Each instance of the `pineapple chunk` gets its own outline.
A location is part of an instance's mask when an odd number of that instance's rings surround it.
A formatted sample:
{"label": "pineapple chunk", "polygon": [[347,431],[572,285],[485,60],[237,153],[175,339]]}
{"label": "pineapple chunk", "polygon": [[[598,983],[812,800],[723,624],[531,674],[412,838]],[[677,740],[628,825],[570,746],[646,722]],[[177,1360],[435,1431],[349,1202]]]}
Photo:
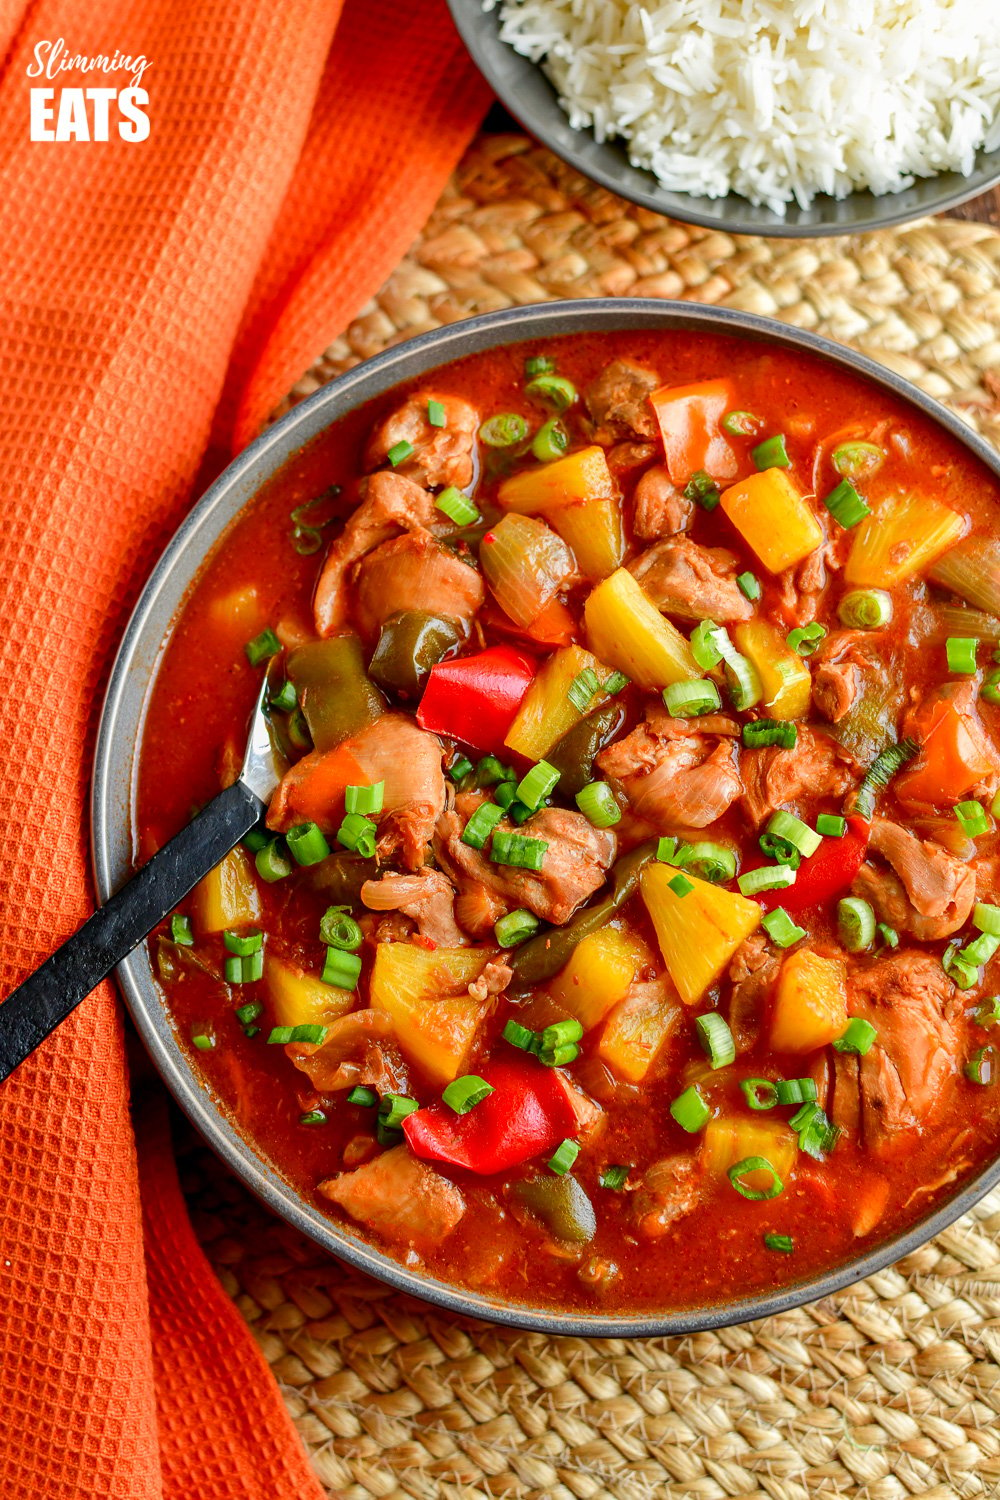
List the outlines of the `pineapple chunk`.
{"label": "pineapple chunk", "polygon": [[275,1022],[279,1026],[297,1026],[303,1024],[327,1025],[352,1009],[356,998],[355,993],[326,984],[316,975],[307,974],[288,961],[268,956],[265,960],[263,981]]}
{"label": "pineapple chunk", "polygon": [[760,678],[764,699],[763,709],[766,715],[775,719],[794,720],[805,718],[810,710],[812,680],[810,670],[801,657],[787,646],[784,635],[768,621],[759,618],[734,625],[733,633],[738,650],[750,659]]}
{"label": "pineapple chunk", "polygon": [[567,696],[575,677],[588,668],[592,669],[603,684],[612,672],[581,646],[571,645],[553,654],[532,681],[505,740],[508,747],[533,761],[540,759],[583,716]]}
{"label": "pineapple chunk", "polygon": [[846,974],[846,966],[843,960],[824,957],[808,949],[801,949],[785,958],[778,980],[772,1017],[770,1043],[776,1051],[803,1054],[811,1052],[832,1042],[843,1034],[848,1024]]}
{"label": "pineapple chunk", "polygon": [[845,582],[851,586],[891,588],[927,569],[962,536],[967,526],[965,518],[934,498],[914,492],[888,499],[857,526],[845,569]]}
{"label": "pineapple chunk", "polygon": [[673,996],[662,982],[638,986],[612,1009],[601,1034],[598,1051],[600,1057],[618,1077],[628,1082],[637,1083],[644,1079],[663,1046],[679,1023],[682,1013]]}
{"label": "pineapple chunk", "polygon": [[197,884],[192,897],[194,924],[200,933],[218,933],[228,929],[236,929],[257,924],[261,918],[261,904],[252,867],[246,852],[241,846],[237,846]]}
{"label": "pineapple chunk", "polygon": [[568,962],[551,983],[550,990],[553,998],[564,1010],[578,1019],[586,1031],[597,1025],[614,1005],[624,999],[636,971],[636,949],[629,937],[619,929],[607,927],[591,934],[577,944]]}
{"label": "pineapple chunk", "polygon": [[256,587],[249,583],[213,599],[208,610],[214,633],[224,635],[232,642],[246,643],[255,637],[267,623]]}
{"label": "pineapple chunk", "polygon": [[602,447],[592,446],[550,463],[535,467],[504,480],[498,491],[498,502],[504,510],[533,515],[549,512],[561,507],[602,499],[614,499],[617,491]]}
{"label": "pineapple chunk", "polygon": [[679,872],[670,865],[655,862],[645,866],[640,878],[641,893],[654,925],[664,961],[681,998],[688,1006],[697,1003],[723,970],[746,937],[759,926],[762,910],[758,903],[686,874],[694,888],[683,896],[677,895],[669,885]]}
{"label": "pineapple chunk", "polygon": [[401,942],[378,945],[371,981],[371,1006],[390,1017],[401,1050],[410,1062],[422,1069],[436,1086],[443,1087],[463,1072],[488,1007],[468,994],[468,985],[480,975],[490,955],[479,949],[460,948],[427,950],[413,944]]}
{"label": "pineapple chunk", "polygon": [[573,552],[580,571],[591,581],[597,582],[613,573],[621,563],[625,548],[623,524],[620,503],[616,497],[612,496],[558,508],[549,513],[548,520]]}
{"label": "pineapple chunk", "polygon": [[660,689],[672,683],[699,677],[701,673],[693,658],[687,641],[674,625],[663,617],[632,575],[625,568],[620,568],[591,591],[585,606],[585,621],[589,643],[596,655],[620,670],[642,687]]}
{"label": "pineapple chunk", "polygon": [[772,468],[751,475],[728,488],[721,495],[721,508],[765,566],[774,574],[796,564],[812,553],[824,541],[822,528],[793,481],[782,468]]}
{"label": "pineapple chunk", "polygon": [[722,1178],[736,1164],[750,1157],[759,1156],[769,1161],[784,1184],[794,1167],[798,1150],[797,1136],[783,1120],[763,1119],[738,1115],[732,1116],[720,1115],[709,1121],[702,1136],[701,1161],[711,1174]]}

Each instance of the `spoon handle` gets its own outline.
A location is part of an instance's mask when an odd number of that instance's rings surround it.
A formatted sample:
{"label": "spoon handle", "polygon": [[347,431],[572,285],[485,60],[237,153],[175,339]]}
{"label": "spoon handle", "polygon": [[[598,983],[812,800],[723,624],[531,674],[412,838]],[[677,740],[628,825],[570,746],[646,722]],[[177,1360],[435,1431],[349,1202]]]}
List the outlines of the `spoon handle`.
{"label": "spoon handle", "polygon": [[191,822],[169,841],[0,1005],[0,1081],[6,1079],[68,1015],[103,980],[237,843],[261,818],[265,804],[240,780],[211,800]]}

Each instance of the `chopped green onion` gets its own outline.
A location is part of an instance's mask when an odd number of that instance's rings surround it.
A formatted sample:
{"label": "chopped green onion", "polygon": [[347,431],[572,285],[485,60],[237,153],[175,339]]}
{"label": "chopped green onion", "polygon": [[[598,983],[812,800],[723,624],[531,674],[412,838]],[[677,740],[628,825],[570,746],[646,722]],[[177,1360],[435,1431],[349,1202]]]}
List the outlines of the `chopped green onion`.
{"label": "chopped green onion", "polygon": [[849,478],[863,478],[875,473],[881,466],[885,458],[885,451],[875,444],[867,441],[857,440],[840,445],[833,450],[832,463],[837,472]]}
{"label": "chopped green onion", "polygon": [[242,840],[243,845],[251,852],[255,854],[267,846],[273,837],[264,826],[258,826],[249,830]]}
{"label": "chopped green onion", "polygon": [[837,907],[838,934],[842,945],[848,952],[857,953],[868,950],[874,942],[876,927],[875,915],[872,907],[865,899],[849,896],[839,900]]}
{"label": "chopped green onion", "polygon": [[459,1115],[464,1115],[494,1092],[494,1087],[477,1075],[465,1075],[454,1080],[447,1085],[442,1094],[442,1102]]}
{"label": "chopped green onion", "polygon": [[885,788],[899,769],[917,753],[918,745],[914,740],[907,738],[880,751],[862,779],[855,796],[855,810],[862,818],[870,819],[874,811],[877,790]]}
{"label": "chopped green onion", "polygon": [[960,950],[959,957],[963,962],[980,967],[991,961],[1000,946],[1000,936],[984,933]]}
{"label": "chopped green onion", "polygon": [[794,1254],[794,1242],[791,1236],[774,1233],[768,1233],[764,1235],[763,1241],[766,1248],[771,1251],[786,1254]]}
{"label": "chopped green onion", "polygon": [[289,681],[285,681],[277,693],[271,695],[269,702],[272,709],[287,713],[293,712],[298,705],[297,692],[295,686]]}
{"label": "chopped green onion", "polygon": [[822,842],[822,836],[794,815],[780,808],[772,815],[766,826],[766,831],[787,840],[795,846],[803,857],[807,858],[818,850]]}
{"label": "chopped green onion", "polygon": [[762,471],[772,467],[788,468],[791,462],[786,449],[786,442],[784,434],[777,434],[766,439],[751,450],[751,456],[757,469]]}
{"label": "chopped green onion", "polygon": [[258,930],[242,935],[228,929],[223,932],[223,940],[224,946],[228,952],[241,956],[251,955],[259,951],[263,945],[263,934]]}
{"label": "chopped green onion", "polygon": [[799,1148],[814,1159],[822,1161],[827,1153],[833,1149],[840,1134],[839,1128],[833,1125],[819,1105],[813,1102],[805,1104],[790,1120],[790,1127],[799,1134]]}
{"label": "chopped green onion", "polygon": [[295,861],[301,866],[310,866],[318,863],[330,854],[330,847],[320,828],[314,822],[303,822],[288,830],[285,836],[287,846]]}
{"label": "chopped green onion", "polygon": [[263,1004],[259,1001],[250,1001],[236,1008],[234,1015],[243,1027],[249,1026],[259,1018],[263,1012]]}
{"label": "chopped green onion", "polygon": [[499,806],[506,811],[517,805],[516,784],[509,781],[503,781],[495,788],[494,799]]}
{"label": "chopped green onion", "polygon": [[299,1118],[299,1123],[308,1126],[325,1124],[327,1120],[326,1114],[321,1109],[315,1109],[302,1114]]}
{"label": "chopped green onion", "polygon": [[418,1101],[406,1095],[388,1093],[382,1096],[379,1105],[379,1119],[385,1130],[395,1130],[399,1128],[406,1117],[419,1109]]}
{"label": "chopped green onion", "polygon": [[736,582],[741,591],[750,602],[757,602],[761,597],[762,592],[760,583],[753,573],[747,571],[737,575]]}
{"label": "chopped green onion", "polygon": [[805,929],[796,925],[784,908],[778,906],[763,916],[762,925],[774,942],[783,949],[789,947],[807,935]]}
{"label": "chopped green onion", "polygon": [[818,815],[816,819],[816,831],[823,837],[842,838],[846,832],[847,825],[846,820],[843,816],[823,813]]}
{"label": "chopped green onion", "polygon": [[569,445],[569,434],[557,417],[552,417],[539,428],[532,441],[531,447],[533,456],[540,462],[553,462],[564,455]]}
{"label": "chopped green onion", "polygon": [[577,400],[577,391],[572,382],[551,372],[545,372],[530,381],[526,387],[526,393],[530,396],[538,398],[558,412],[566,411]]}
{"label": "chopped green onion", "polygon": [[195,1048],[200,1051],[214,1050],[217,1044],[214,1032],[207,1023],[194,1023],[191,1032],[191,1040]]}
{"label": "chopped green onion", "polygon": [[977,656],[978,640],[973,637],[948,637],[945,642],[948,670],[954,674],[973,675],[977,670]]}
{"label": "chopped green onion", "polygon": [[1000,705],[1000,668],[992,669],[986,673],[980,691],[981,699],[991,704]]}
{"label": "chopped green onion", "polygon": [[435,506],[457,526],[465,526],[474,524],[480,520],[480,514],[475,505],[463,492],[453,486],[449,486],[436,497]]}
{"label": "chopped green onion", "polygon": [[609,696],[615,696],[629,686],[630,680],[622,671],[614,670],[603,684],[603,692]]}
{"label": "chopped green onion", "polygon": [[763,423],[761,419],[749,411],[741,410],[734,410],[726,413],[722,418],[720,424],[724,432],[732,436],[755,437],[762,431]]}
{"label": "chopped green onion", "polygon": [[715,638],[719,628],[710,620],[702,620],[691,633],[690,640],[691,653],[698,667],[705,671],[709,670],[722,661],[722,653],[717,644]]}
{"label": "chopped green onion", "polygon": [[749,1108],[754,1111],[765,1111],[774,1108],[778,1102],[777,1084],[771,1080],[760,1078],[741,1079],[740,1087]]}
{"label": "chopped green onion", "polygon": [[346,1096],[346,1102],[352,1105],[365,1108],[375,1108],[379,1102],[377,1093],[372,1089],[365,1086],[357,1085],[350,1090]]}
{"label": "chopped green onion", "polygon": [[483,757],[478,763],[475,774],[475,785],[480,788],[489,786],[499,782],[510,780],[517,781],[516,773],[504,766],[496,756],[490,754]]}
{"label": "chopped green onion", "polygon": [[846,1030],[841,1037],[833,1042],[834,1049],[843,1053],[850,1053],[862,1056],[867,1055],[877,1038],[877,1030],[871,1023],[861,1017],[855,1017],[850,1020]]}
{"label": "chopped green onion", "polygon": [[[730,1168],[727,1174],[731,1184],[741,1196],[751,1201],[766,1201],[777,1197],[783,1190],[783,1184],[773,1165],[766,1158],[759,1156],[751,1156],[743,1159]],[[768,1185],[764,1188],[758,1189],[751,1186],[745,1179],[763,1171],[769,1175]]]}
{"label": "chopped green onion", "polygon": [[461,782],[474,769],[473,764],[469,758],[463,755],[456,758],[448,768],[448,775],[456,784]]}
{"label": "chopped green onion", "polygon": [[427,402],[427,417],[429,425],[436,428],[444,428],[446,424],[446,412],[442,403],[433,398],[429,398]]}
{"label": "chopped green onion", "polygon": [[717,1012],[707,1012],[695,1018],[695,1028],[700,1043],[714,1070],[730,1065],[735,1059],[736,1053],[735,1041],[726,1020]]}
{"label": "chopped green onion", "polygon": [[547,1164],[552,1172],[561,1176],[566,1174],[574,1164],[580,1151],[580,1146],[578,1142],[570,1138],[566,1138],[559,1145]]}
{"label": "chopped green onion", "polygon": [[979,967],[961,959],[958,942],[951,942],[942,956],[942,969],[950,977],[957,988],[964,991],[973,988],[979,981]]}
{"label": "chopped green onion", "polygon": [[549,1067],[559,1067],[572,1063],[578,1058],[580,1050],[576,1043],[567,1043],[557,1048],[540,1049],[537,1054],[541,1063]]}
{"label": "chopped green onion", "polygon": [[673,864],[679,863],[678,852],[679,840],[674,836],[661,836],[658,841],[656,856],[657,861]]}
{"label": "chopped green onion", "polygon": [[980,1086],[988,1086],[995,1081],[997,1053],[995,1049],[988,1045],[976,1050],[971,1056],[965,1065],[964,1072],[969,1081]]}
{"label": "chopped green onion", "polygon": [[541,840],[513,833],[508,833],[498,830],[494,835],[490,855],[491,860],[495,863],[537,871],[542,869],[548,841]]}
{"label": "chopped green onion", "polygon": [[974,800],[968,800],[956,804],[954,809],[955,815],[967,836],[971,838],[977,837],[990,831],[991,823],[989,816],[980,803]]}
{"label": "chopped green onion", "polygon": [[692,1085],[687,1088],[670,1103],[669,1108],[670,1114],[678,1125],[689,1134],[694,1134],[702,1130],[711,1117],[712,1111],[697,1087]]}
{"label": "chopped green onion", "polygon": [[272,883],[291,874],[293,866],[283,850],[281,841],[274,837],[255,855],[255,867],[258,874],[268,883]]}
{"label": "chopped green onion", "polygon": [[601,828],[611,827],[619,822],[622,815],[621,810],[608,784],[602,781],[587,783],[575,796],[577,807],[594,827]]}
{"label": "chopped green onion", "polygon": [[738,877],[737,884],[740,891],[744,896],[751,896],[766,890],[787,888],[796,882],[797,871],[788,864],[780,864],[772,867],[764,866],[748,871]]}
{"label": "chopped green onion", "polygon": [[632,1169],[631,1165],[609,1165],[600,1173],[599,1182],[602,1187],[616,1192],[623,1188]]}
{"label": "chopped green onion", "polygon": [[525,359],[524,364],[525,375],[530,378],[543,374],[554,372],[556,368],[555,360],[547,356],[530,356]]}
{"label": "chopped green onion", "polygon": [[899,944],[899,936],[895,929],[888,925],[883,923],[876,924],[876,937],[877,941],[881,946],[893,949],[897,948]]}
{"label": "chopped green onion", "polygon": [[561,772],[544,760],[539,760],[519,782],[516,789],[517,799],[532,811],[537,810],[558,784]]}
{"label": "chopped green onion", "polygon": [[806,657],[812,655],[827,634],[826,628],[817,621],[805,626],[793,629],[786,638],[787,645],[801,657]]}
{"label": "chopped green onion", "polygon": [[972,924],[978,931],[991,934],[995,936],[1000,936],[1000,906],[978,901],[973,908],[972,919]]}
{"label": "chopped green onion", "polygon": [[551,1050],[579,1041],[583,1035],[583,1025],[576,1017],[567,1017],[544,1028],[540,1034],[539,1051]]}
{"label": "chopped green onion", "polygon": [[1000,995],[995,995],[983,1000],[972,1010],[971,1017],[974,1023],[980,1027],[987,1028],[1000,1024]]}
{"label": "chopped green onion", "polygon": [[712,841],[699,841],[682,845],[677,858],[677,863],[701,879],[716,884],[733,879],[736,875],[737,861],[735,852],[729,847]]}
{"label": "chopped green onion", "polygon": [[707,512],[714,510],[719,503],[721,496],[719,488],[711,477],[703,469],[694,473],[683,491],[683,497],[696,503]]}
{"label": "chopped green onion", "polygon": [[530,911],[519,909],[503,916],[495,922],[494,931],[497,943],[503,948],[512,948],[522,943],[533,936],[540,926],[539,919]]}
{"label": "chopped green onion", "polygon": [[757,748],[777,745],[783,748],[794,748],[797,743],[797,725],[789,721],[760,719],[742,724],[742,744],[748,748]]}
{"label": "chopped green onion", "polygon": [[350,952],[357,950],[362,944],[362,931],[358,923],[349,913],[348,908],[341,906],[330,906],[320,920],[319,929],[320,940],[327,946]]}
{"label": "chopped green onion", "polygon": [[696,717],[713,712],[722,706],[719,692],[714,682],[708,679],[692,679],[671,684],[663,690],[663,701],[668,711],[673,717],[680,718]]}
{"label": "chopped green onion", "polygon": [[406,440],[401,440],[388,448],[387,457],[389,462],[394,469],[409,459],[415,451],[413,444]]}
{"label": "chopped green onion", "polygon": [[763,690],[759,676],[752,663],[733,646],[726,631],[719,626],[715,641],[723,656],[725,681],[733,706],[740,711],[750,708],[762,698]]}
{"label": "chopped green onion", "polygon": [[871,514],[870,509],[849,480],[844,479],[825,497],[823,502],[829,512],[838,523],[846,529],[852,528]]}
{"label": "chopped green onion", "polygon": [[508,818],[517,826],[523,825],[533,814],[537,810],[527,807],[516,798],[509,802],[506,808]]}
{"label": "chopped green onion", "polygon": [[891,622],[893,614],[892,596],[883,589],[874,588],[852,591],[843,596],[838,607],[838,617],[846,628],[870,630],[882,628]]}
{"label": "chopped green onion", "polygon": [[471,815],[461,836],[461,841],[473,849],[482,849],[491,833],[503,816],[504,809],[492,802],[483,802]]}
{"label": "chopped green onion", "polygon": [[310,1023],[293,1026],[281,1026],[272,1028],[267,1040],[269,1044],[278,1045],[298,1044],[321,1045],[325,1039],[328,1028],[324,1025]]}
{"label": "chopped green onion", "polygon": [[385,780],[371,785],[348,785],[345,790],[345,809],[347,814],[369,815],[383,811]]}
{"label": "chopped green onion", "polygon": [[514,1020],[508,1020],[505,1025],[501,1034],[503,1039],[520,1050],[525,1051],[531,1051],[535,1049],[536,1033]]}
{"label": "chopped green onion", "polygon": [[263,974],[263,950],[258,950],[245,956],[234,955],[226,958],[224,965],[224,976],[227,983],[234,984],[254,983],[261,979]]}
{"label": "chopped green onion", "polygon": [[244,646],[245,653],[251,666],[256,667],[262,662],[271,658],[281,650],[281,643],[274,631],[269,626]]}
{"label": "chopped green onion", "polygon": [[171,918],[170,928],[172,941],[176,944],[183,946],[194,946],[194,937],[190,919],[186,916],[175,914]]}
{"label": "chopped green onion", "polygon": [[567,696],[572,705],[581,713],[585,713],[593,699],[600,690],[601,685],[596,673],[593,668],[588,667],[579,673],[573,680],[567,692]]}
{"label": "chopped green onion", "polygon": [[683,874],[679,873],[668,882],[669,887],[674,894],[682,899],[695,889],[694,884]]}
{"label": "chopped green onion", "polygon": [[356,988],[361,971],[362,961],[357,953],[330,946],[326,951],[321,977],[322,982],[337,988],[350,991]]}
{"label": "chopped green onion", "polygon": [[336,834],[337,842],[343,847],[368,859],[374,858],[375,853],[377,829],[375,824],[361,814],[348,813],[343,820]]}
{"label": "chopped green onion", "polygon": [[524,417],[516,413],[500,413],[492,416],[483,422],[479,430],[480,440],[490,448],[506,448],[514,446],[522,442],[528,434],[528,424]]}
{"label": "chopped green onion", "polygon": [[817,1097],[817,1087],[814,1079],[810,1077],[796,1079],[784,1080],[777,1080],[776,1085],[778,1106],[784,1106],[814,1102]]}

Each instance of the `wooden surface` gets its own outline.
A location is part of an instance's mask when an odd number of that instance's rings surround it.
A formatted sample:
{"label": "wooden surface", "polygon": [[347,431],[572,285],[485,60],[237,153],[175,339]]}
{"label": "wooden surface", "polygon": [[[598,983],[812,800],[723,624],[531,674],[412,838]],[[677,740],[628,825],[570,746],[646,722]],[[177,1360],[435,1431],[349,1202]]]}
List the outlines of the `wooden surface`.
{"label": "wooden surface", "polygon": [[1000,187],[990,192],[971,200],[951,211],[947,217],[958,218],[991,224],[1000,227]]}

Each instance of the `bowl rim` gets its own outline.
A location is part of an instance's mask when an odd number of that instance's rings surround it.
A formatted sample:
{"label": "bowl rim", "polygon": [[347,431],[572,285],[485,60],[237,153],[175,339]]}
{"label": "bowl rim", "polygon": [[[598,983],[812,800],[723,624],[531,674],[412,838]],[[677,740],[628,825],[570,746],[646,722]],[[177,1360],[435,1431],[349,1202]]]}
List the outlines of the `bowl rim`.
{"label": "bowl rim", "polygon": [[[956,439],[1000,481],[1000,455],[955,416],[897,374],[866,356],[813,333],[732,309],[650,299],[604,298],[527,305],[480,315],[414,337],[367,360],[318,390],[269,428],[229,465],[180,524],[150,575],[126,627],[110,675],[97,736],[91,797],[91,851],[98,899],[103,902],[131,872],[136,761],[149,692],[178,609],[207,554],[270,477],[301,446],[358,405],[469,354],[528,340],[602,331],[676,331],[727,334],[815,356],[902,399]],[[455,1285],[400,1263],[307,1202],[235,1128],[199,1079],[178,1042],[154,981],[145,943],[121,963],[116,974],[131,1016],[162,1079],[197,1130],[241,1181],[273,1211],[328,1252],[395,1289],[452,1313],[527,1330],[586,1337],[645,1337],[689,1334],[769,1317],[828,1296],[887,1267],[944,1230],[1000,1182],[1000,1155],[934,1209],[897,1234],[830,1270],[781,1287],[715,1305],[627,1316],[516,1304]]]}
{"label": "bowl rim", "polygon": [[[909,223],[946,212],[1000,185],[1000,147],[986,153],[981,147],[976,157],[995,160],[995,168],[979,181],[962,180],[955,170],[918,178],[910,188],[879,196],[860,188],[838,200],[826,194],[817,194],[820,204],[848,203],[866,193],[876,206],[871,215],[860,221],[848,217],[842,222],[783,216],[734,192],[723,199],[706,200],[723,204],[733,197],[746,206],[747,219],[697,208],[698,203],[705,200],[681,190],[662,187],[649,169],[634,166],[628,158],[626,143],[618,139],[599,143],[590,128],[570,127],[555,90],[541,68],[487,30],[498,13],[482,11],[482,0],[447,0],[452,21],[472,60],[503,106],[529,134],[535,137],[567,165],[615,195],[665,217],[707,229],[740,236],[806,239],[869,233]],[[649,180],[649,191],[634,187],[589,157],[585,160],[562,140],[559,123],[595,146],[621,147],[627,167]],[[548,109],[537,107],[532,97],[515,93],[496,64],[497,47],[517,60],[522,78],[530,70],[540,75],[549,86],[559,121],[553,125]],[[900,206],[904,194],[952,175],[960,178],[957,185],[936,195],[928,187],[927,200],[908,207]]]}

